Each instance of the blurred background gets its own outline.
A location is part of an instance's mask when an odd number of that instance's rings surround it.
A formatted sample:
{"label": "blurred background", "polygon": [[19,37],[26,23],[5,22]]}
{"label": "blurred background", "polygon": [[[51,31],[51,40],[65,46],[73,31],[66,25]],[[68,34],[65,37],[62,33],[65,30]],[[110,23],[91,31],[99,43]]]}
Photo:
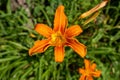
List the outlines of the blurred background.
{"label": "blurred background", "polygon": [[65,6],[65,14],[67,15],[68,21],[68,26],[76,24],[78,24],[82,27],[83,31],[83,33],[76,37],[79,41],[87,46],[87,54],[86,58],[89,59],[97,64],[97,69],[102,71],[101,77],[97,79],[98,78],[93,78],[96,80],[120,80],[120,0],[109,0],[108,4],[104,7],[105,8],[100,9],[100,13],[98,17],[93,21],[84,26],[83,24],[84,22],[87,18],[73,22],[83,13],[89,10],[98,4],[102,2],[102,0],[0,0],[0,80],[79,80],[80,75],[78,72],[78,68],[82,67],[84,66],[83,59],[76,54],[71,48],[67,47],[64,49],[66,49],[64,61],[62,63],[58,63],[54,61],[54,52],[53,47],[48,48],[44,53],[35,55],[31,57],[28,55],[28,51],[33,45],[35,40],[41,39],[45,38],[33,30],[36,23],[43,23],[53,27],[54,16],[56,8],[61,4]]}

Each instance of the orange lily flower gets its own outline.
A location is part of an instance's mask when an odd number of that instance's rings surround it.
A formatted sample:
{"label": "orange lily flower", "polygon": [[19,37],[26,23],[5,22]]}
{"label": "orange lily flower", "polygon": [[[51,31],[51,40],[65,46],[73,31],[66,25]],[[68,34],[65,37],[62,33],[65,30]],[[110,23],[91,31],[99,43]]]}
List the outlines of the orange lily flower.
{"label": "orange lily flower", "polygon": [[84,61],[85,65],[85,69],[81,68],[79,68],[79,73],[81,73],[82,74],[79,80],[93,80],[92,76],[96,77],[100,77],[101,73],[101,71],[97,70],[95,70],[96,66],[96,64],[95,63],[91,64],[90,65],[90,61],[86,59]]}
{"label": "orange lily flower", "polygon": [[66,28],[68,21],[66,15],[64,13],[64,6],[60,5],[57,9],[55,15],[54,24],[54,28],[52,29],[48,26],[44,24],[37,24],[35,28],[35,29],[37,32],[47,38],[43,40],[40,40],[36,41],[33,47],[29,50],[29,54],[30,56],[34,54],[39,52],[40,53],[44,52],[49,46],[55,46],[54,51],[55,61],[58,62],[62,62],[64,58],[64,46],[66,45],[70,47],[82,57],[84,57],[86,54],[86,47],[82,44],[77,41],[74,37],[80,34],[81,32],[82,34],[82,30],[79,25],[74,25],[69,28]]}

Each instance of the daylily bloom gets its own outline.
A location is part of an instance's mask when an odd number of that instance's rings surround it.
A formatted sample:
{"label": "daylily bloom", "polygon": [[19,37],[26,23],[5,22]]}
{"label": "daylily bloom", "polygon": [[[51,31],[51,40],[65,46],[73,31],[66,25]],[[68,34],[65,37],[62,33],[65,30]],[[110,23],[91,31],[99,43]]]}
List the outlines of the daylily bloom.
{"label": "daylily bloom", "polygon": [[96,68],[96,64],[94,63],[90,64],[90,61],[86,59],[84,61],[85,65],[85,69],[81,68],[79,68],[79,73],[81,73],[82,74],[79,80],[93,80],[93,77],[92,76],[96,77],[100,77],[101,73],[101,71],[99,70],[94,69]]}
{"label": "daylily bloom", "polygon": [[64,6],[60,5],[57,9],[55,15],[54,24],[54,28],[52,29],[48,26],[44,24],[37,24],[35,28],[35,29],[37,32],[47,38],[43,40],[40,40],[36,41],[33,47],[29,50],[29,54],[30,56],[36,53],[41,53],[45,51],[49,46],[53,46],[55,47],[54,50],[55,61],[58,62],[62,62],[64,58],[64,46],[66,46],[66,45],[70,47],[82,57],[82,58],[85,57],[86,53],[86,48],[83,44],[79,43],[77,39],[73,38],[76,36],[80,34],[81,32],[82,34],[82,30],[79,25],[76,25],[70,26],[68,29],[67,26],[68,21],[66,15],[64,13]]}

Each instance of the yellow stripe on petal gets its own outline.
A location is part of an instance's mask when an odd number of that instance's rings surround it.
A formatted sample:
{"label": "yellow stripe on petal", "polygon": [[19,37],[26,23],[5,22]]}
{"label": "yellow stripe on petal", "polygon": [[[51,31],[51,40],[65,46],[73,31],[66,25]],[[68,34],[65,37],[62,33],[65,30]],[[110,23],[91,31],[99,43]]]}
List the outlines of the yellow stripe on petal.
{"label": "yellow stripe on petal", "polygon": [[62,46],[55,46],[55,51],[54,49],[55,53],[54,51],[55,59],[55,61],[58,62],[63,62],[64,58],[64,54],[65,56],[64,51],[64,47]]}
{"label": "yellow stripe on petal", "polygon": [[66,37],[73,37],[77,36],[81,33],[83,32],[83,31],[79,25],[74,25],[72,26],[67,29],[66,29],[65,33]]}
{"label": "yellow stripe on petal", "polygon": [[67,18],[64,12],[64,6],[60,5],[57,9],[55,14],[54,25],[54,31],[56,32],[57,31],[61,31],[59,32],[64,33],[65,29],[65,28],[67,24],[68,23]]}
{"label": "yellow stripe on petal", "polygon": [[48,38],[49,37],[50,37],[53,32],[51,28],[48,26],[44,24],[37,24],[35,28],[36,31],[40,34]]}

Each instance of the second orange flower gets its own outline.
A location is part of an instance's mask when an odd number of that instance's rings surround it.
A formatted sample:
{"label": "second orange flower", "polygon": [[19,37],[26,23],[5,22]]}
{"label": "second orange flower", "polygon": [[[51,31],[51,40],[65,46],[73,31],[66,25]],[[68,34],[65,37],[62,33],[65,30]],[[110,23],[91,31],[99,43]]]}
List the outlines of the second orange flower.
{"label": "second orange flower", "polygon": [[29,50],[29,54],[30,56],[36,53],[41,53],[45,51],[49,46],[55,46],[54,51],[55,61],[58,62],[62,62],[64,58],[65,52],[64,54],[65,50],[64,52],[64,46],[68,46],[72,48],[75,52],[79,54],[82,58],[85,57],[86,53],[86,48],[83,44],[79,43],[80,42],[76,39],[74,37],[80,34],[81,32],[82,34],[82,30],[79,25],[76,25],[70,26],[68,29],[67,26],[68,21],[66,16],[64,12],[64,6],[60,5],[57,9],[55,15],[54,24],[54,28],[52,29],[48,26],[44,24],[37,24],[35,28],[35,29],[37,32],[47,38],[43,40],[40,40],[36,41],[33,47]]}

